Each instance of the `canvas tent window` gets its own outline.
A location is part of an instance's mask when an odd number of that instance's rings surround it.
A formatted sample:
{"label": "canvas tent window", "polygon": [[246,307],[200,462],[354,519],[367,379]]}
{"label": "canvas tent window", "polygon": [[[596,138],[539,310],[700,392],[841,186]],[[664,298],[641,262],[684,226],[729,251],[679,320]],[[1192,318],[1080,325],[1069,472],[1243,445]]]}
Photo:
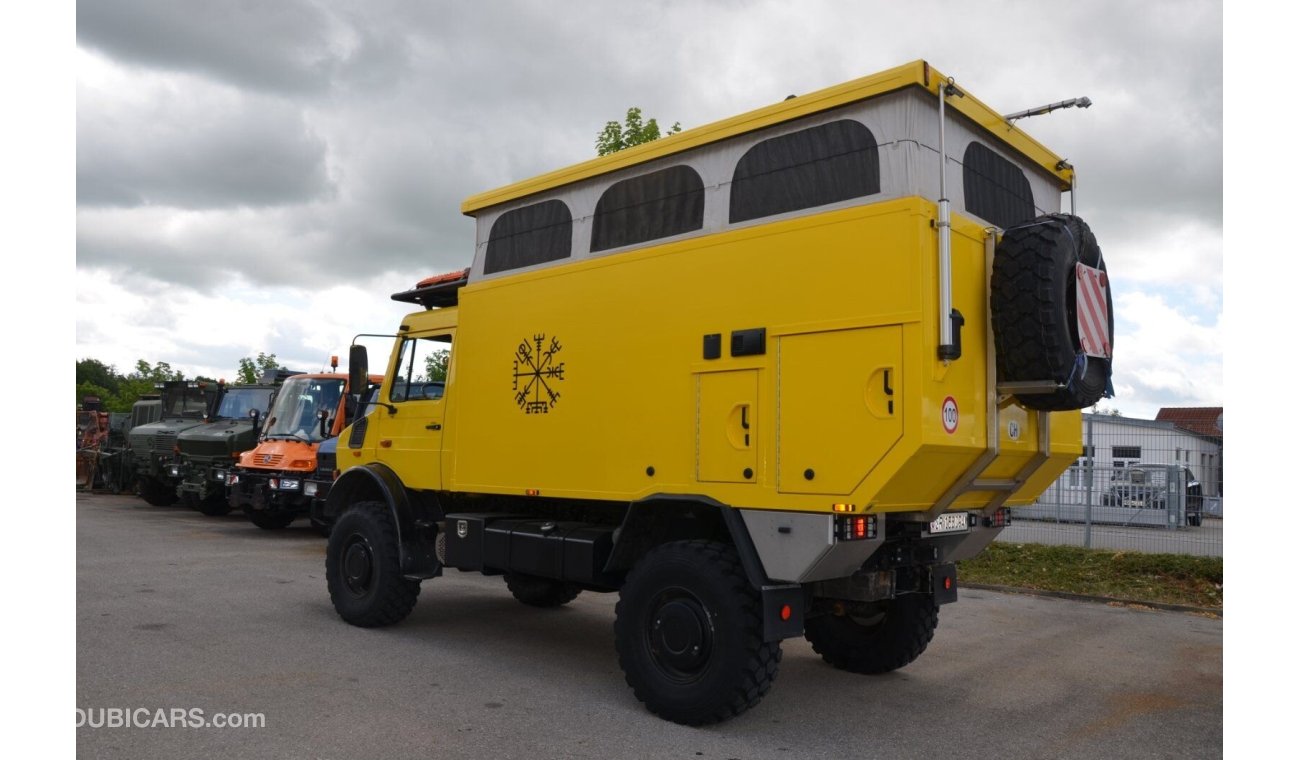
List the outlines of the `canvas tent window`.
{"label": "canvas tent window", "polygon": [[1034,218],[1036,214],[1033,195],[1029,180],[1021,168],[979,142],[971,142],[966,149],[963,160],[963,188],[966,211],[1004,229]]}
{"label": "canvas tent window", "polygon": [[483,271],[490,273],[515,269],[565,258],[570,255],[572,236],[572,216],[566,204],[559,200],[547,200],[506,212],[497,219],[490,231]]}
{"label": "canvas tent window", "polygon": [[616,182],[603,193],[596,205],[592,232],[591,251],[599,251],[671,236],[702,229],[704,213],[704,186],[699,174],[689,166],[679,165]]}
{"label": "canvas tent window", "polygon": [[730,206],[730,222],[735,223],[880,193],[880,164],[877,142],[869,129],[860,122],[843,119],[761,141],[750,148],[739,160],[732,179]]}

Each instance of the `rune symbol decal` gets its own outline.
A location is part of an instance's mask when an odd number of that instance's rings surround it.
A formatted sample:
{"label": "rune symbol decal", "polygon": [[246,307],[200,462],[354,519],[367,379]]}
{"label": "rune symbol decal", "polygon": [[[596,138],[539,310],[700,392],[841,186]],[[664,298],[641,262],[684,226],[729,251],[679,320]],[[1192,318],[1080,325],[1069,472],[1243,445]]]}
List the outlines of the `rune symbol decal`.
{"label": "rune symbol decal", "polygon": [[564,380],[564,362],[556,362],[556,355],[563,349],[557,338],[552,336],[548,345],[545,333],[534,335],[531,341],[524,340],[517,346],[513,366],[513,388],[516,402],[526,414],[547,413],[555,406],[561,394],[554,387],[557,383]]}

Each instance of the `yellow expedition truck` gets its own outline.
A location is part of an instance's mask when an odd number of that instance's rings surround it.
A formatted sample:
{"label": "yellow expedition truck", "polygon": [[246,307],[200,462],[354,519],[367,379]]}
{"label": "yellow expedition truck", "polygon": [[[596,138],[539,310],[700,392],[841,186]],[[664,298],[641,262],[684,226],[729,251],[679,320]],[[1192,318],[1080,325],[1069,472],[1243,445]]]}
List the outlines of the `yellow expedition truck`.
{"label": "yellow expedition truck", "polygon": [[[956,562],[981,552],[1006,525],[1009,506],[1030,502],[1081,454],[1081,414],[1108,391],[1113,327],[1104,263],[1087,224],[1060,208],[1074,168],[924,62],[919,61],[472,197],[461,207],[478,225],[472,265],[392,296],[423,307],[401,321],[374,411],[340,434],[337,479],[324,510],[336,522],[327,547],[327,590],[340,617],[357,626],[393,625],[412,612],[422,581],[453,569],[501,576],[520,602],[538,607],[562,606],[582,591],[619,592],[614,629],[619,662],[637,699],[667,720],[696,725],[727,719],[759,702],[777,675],[782,639],[802,634],[831,666],[857,673],[884,673],[913,662],[932,640],[940,606],[957,598]],[[350,369],[357,389],[368,371],[365,347],[353,346]]]}

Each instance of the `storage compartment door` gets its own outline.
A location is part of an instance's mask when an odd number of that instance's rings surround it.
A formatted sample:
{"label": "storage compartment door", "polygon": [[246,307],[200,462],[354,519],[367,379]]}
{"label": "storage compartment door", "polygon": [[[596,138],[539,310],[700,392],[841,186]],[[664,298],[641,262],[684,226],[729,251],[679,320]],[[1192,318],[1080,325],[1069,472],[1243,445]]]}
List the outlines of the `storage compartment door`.
{"label": "storage compartment door", "polygon": [[843,495],[851,493],[902,435],[901,327],[889,326],[786,336],[778,338],[778,491],[789,493]]}
{"label": "storage compartment door", "polygon": [[755,482],[759,479],[757,450],[759,417],[757,411],[758,370],[744,370],[697,374],[697,479],[708,482]]}

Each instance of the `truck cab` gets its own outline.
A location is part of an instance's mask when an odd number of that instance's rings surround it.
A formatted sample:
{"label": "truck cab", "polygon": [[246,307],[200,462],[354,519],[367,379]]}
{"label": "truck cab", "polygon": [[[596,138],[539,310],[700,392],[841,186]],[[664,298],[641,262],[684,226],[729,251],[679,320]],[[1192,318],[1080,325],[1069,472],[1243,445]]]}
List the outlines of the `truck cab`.
{"label": "truck cab", "polygon": [[[266,416],[257,446],[241,453],[228,479],[230,509],[241,509],[256,526],[266,529],[285,528],[297,518],[310,516],[312,497],[304,493],[304,483],[317,473],[317,450],[322,442],[339,434],[358,413],[359,403],[349,395],[348,375],[336,373],[294,375],[283,382]],[[376,375],[368,381],[377,384],[382,378]]]}
{"label": "truck cab", "polygon": [[173,476],[180,476],[178,494],[185,504],[207,515],[222,515],[232,511],[226,493],[228,477],[240,454],[256,445],[261,426],[278,386],[274,384],[250,384],[229,386],[221,383],[218,389],[204,423],[180,432],[177,438],[178,462],[173,464]]}
{"label": "truck cab", "polygon": [[161,403],[160,416],[157,421],[133,427],[127,435],[135,470],[139,495],[148,503],[155,506],[166,506],[177,502],[180,479],[177,439],[181,433],[202,424],[218,391],[217,383],[185,381],[171,381],[159,385]]}

